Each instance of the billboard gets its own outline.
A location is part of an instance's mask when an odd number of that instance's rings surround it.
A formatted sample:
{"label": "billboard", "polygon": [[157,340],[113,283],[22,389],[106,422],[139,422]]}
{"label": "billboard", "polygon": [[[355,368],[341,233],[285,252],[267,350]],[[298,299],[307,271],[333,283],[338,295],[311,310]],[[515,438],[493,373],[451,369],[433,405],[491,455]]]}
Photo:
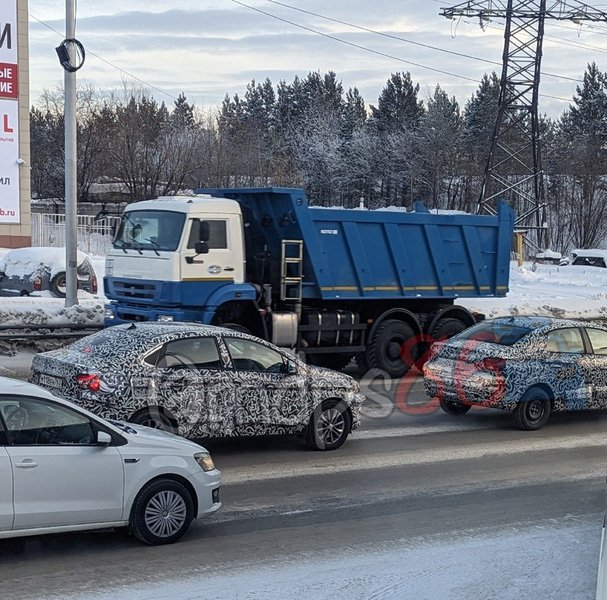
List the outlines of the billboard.
{"label": "billboard", "polygon": [[17,43],[17,0],[6,0],[0,3],[0,224],[20,223],[20,219],[19,142],[18,82],[17,78],[18,68]]}

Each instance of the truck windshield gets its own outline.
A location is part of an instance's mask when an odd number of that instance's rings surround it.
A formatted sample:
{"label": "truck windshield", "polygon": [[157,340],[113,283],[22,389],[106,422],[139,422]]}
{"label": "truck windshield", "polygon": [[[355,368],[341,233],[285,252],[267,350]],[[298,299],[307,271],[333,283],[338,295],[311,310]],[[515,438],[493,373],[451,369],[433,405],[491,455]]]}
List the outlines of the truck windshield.
{"label": "truck windshield", "polygon": [[177,249],[182,236],[186,215],[178,212],[164,211],[140,210],[142,211],[128,211],[123,214],[121,225],[113,244],[114,248],[121,249],[154,250],[173,251]]}

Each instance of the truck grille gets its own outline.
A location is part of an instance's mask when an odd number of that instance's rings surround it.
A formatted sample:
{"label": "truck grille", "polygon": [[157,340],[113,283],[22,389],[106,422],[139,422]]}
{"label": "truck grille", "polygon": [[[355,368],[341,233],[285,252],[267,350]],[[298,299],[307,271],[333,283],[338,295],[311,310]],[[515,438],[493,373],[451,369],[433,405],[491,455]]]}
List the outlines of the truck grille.
{"label": "truck grille", "polygon": [[126,281],[114,280],[112,283],[111,297],[120,300],[124,300],[131,301],[135,300],[152,301],[159,295],[160,288],[160,284],[153,283],[149,282],[145,283],[141,283],[130,281]]}

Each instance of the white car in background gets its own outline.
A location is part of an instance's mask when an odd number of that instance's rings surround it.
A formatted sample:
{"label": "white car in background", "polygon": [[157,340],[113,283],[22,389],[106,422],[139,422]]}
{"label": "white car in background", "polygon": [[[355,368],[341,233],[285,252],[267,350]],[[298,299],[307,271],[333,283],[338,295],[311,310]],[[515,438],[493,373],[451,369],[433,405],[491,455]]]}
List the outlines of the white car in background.
{"label": "white car in background", "polygon": [[221,476],[208,452],[197,444],[171,434],[141,426],[106,421],[34,385],[0,377],[0,538],[128,526],[135,537],[146,544],[167,544],[178,540],[188,529],[192,520],[216,512],[221,506],[219,495]]}

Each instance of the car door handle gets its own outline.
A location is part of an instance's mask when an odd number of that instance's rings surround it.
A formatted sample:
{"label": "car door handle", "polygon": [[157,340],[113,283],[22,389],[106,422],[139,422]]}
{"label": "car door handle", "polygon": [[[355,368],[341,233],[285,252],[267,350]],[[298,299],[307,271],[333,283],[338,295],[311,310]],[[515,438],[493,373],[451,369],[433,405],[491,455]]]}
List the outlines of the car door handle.
{"label": "car door handle", "polygon": [[235,270],[233,267],[225,267],[224,270],[225,271],[231,272]]}
{"label": "car door handle", "polygon": [[34,468],[38,466],[38,463],[34,461],[31,459],[26,459],[22,462],[18,463],[15,464],[15,467],[23,469],[27,469]]}

